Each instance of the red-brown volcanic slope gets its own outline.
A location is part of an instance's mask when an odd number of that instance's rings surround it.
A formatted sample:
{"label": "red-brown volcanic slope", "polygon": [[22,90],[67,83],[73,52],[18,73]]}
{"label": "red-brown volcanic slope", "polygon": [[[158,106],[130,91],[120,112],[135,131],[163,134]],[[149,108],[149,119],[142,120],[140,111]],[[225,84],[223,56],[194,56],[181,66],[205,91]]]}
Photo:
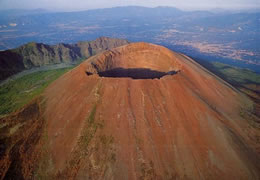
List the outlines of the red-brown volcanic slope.
{"label": "red-brown volcanic slope", "polygon": [[[241,109],[245,109],[251,102],[232,87],[209,72],[188,57],[173,52],[163,47],[145,43],[133,43],[95,56],[55,81],[45,92],[46,100],[46,115],[51,163],[50,174],[58,178],[75,179],[201,179],[259,179],[259,153],[255,147],[254,143],[248,136],[244,130],[248,126],[248,122],[241,117]],[[115,68],[134,69],[147,69],[163,72],[176,71],[177,74],[164,76],[159,79],[141,79],[100,77],[97,73]]]}

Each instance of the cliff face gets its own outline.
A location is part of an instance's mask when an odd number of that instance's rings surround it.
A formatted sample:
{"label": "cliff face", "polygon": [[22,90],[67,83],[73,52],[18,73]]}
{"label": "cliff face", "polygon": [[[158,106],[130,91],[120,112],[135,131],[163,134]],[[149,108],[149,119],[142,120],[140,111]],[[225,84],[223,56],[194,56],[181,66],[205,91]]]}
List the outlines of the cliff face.
{"label": "cliff face", "polygon": [[12,52],[11,50],[7,50],[7,51],[0,52],[0,81],[5,79],[10,76],[19,72],[25,69],[25,67],[23,63],[23,58],[20,54]]}
{"label": "cliff face", "polygon": [[47,45],[40,43],[29,43],[18,48],[11,50],[0,52],[0,80],[3,80],[8,77],[12,75],[25,69],[47,65],[62,63],[72,63],[84,58],[88,58],[89,57],[105,50],[113,48],[124,45],[128,43],[128,41],[119,39],[115,39],[102,37],[94,41],[86,42],[80,42],[76,44],[69,44]]}
{"label": "cliff face", "polygon": [[57,45],[52,46],[39,43],[31,43],[24,45],[12,51],[15,53],[17,53],[21,55],[23,59],[23,63],[26,69],[28,69],[34,67],[52,64],[63,63],[70,63],[77,60],[82,57],[80,53],[79,48],[75,48],[74,45],[59,44]]}
{"label": "cliff face", "polygon": [[40,155],[44,150],[43,143],[42,139],[44,139],[44,116],[40,106],[41,98],[37,98],[20,110],[14,113],[9,116],[4,118],[0,117],[0,123],[3,127],[0,132],[0,179],[33,179],[33,175],[36,171],[37,167],[37,163],[39,159]]}

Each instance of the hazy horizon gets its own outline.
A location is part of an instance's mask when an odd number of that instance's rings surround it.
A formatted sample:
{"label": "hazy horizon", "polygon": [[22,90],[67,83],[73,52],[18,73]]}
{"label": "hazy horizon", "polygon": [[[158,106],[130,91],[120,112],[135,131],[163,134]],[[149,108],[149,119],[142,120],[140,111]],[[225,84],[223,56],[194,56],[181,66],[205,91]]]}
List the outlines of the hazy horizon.
{"label": "hazy horizon", "polygon": [[200,10],[223,9],[237,10],[244,9],[255,9],[260,8],[260,2],[257,0],[230,0],[227,2],[224,0],[216,0],[212,1],[204,0],[200,0],[195,2],[191,0],[184,0],[182,1],[178,0],[174,1],[168,0],[144,0],[140,1],[134,0],[129,0],[125,1],[121,0],[113,0],[109,2],[102,0],[96,0],[95,2],[91,2],[82,0],[73,0],[75,1],[67,0],[38,0],[36,4],[34,0],[0,0],[0,10],[15,9],[42,9],[58,11],[73,11],[94,9],[107,8],[127,6],[132,6],[155,7],[162,6],[175,7],[184,10]]}

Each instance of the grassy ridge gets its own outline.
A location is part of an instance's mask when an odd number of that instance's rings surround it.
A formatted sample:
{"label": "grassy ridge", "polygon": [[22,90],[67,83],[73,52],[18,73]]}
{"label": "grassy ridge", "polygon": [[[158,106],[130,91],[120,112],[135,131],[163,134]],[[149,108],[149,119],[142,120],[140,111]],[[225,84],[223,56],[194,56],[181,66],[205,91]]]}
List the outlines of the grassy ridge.
{"label": "grassy ridge", "polygon": [[24,76],[0,86],[0,116],[2,116],[10,113],[15,111],[31,101],[32,99],[42,93],[43,91],[48,85],[59,77],[66,72],[72,68],[62,68],[64,69],[60,69],[44,71],[37,72],[30,74]]}
{"label": "grassy ridge", "polygon": [[252,71],[247,69],[243,69],[235,67],[225,64],[217,62],[213,62],[212,65],[214,66],[215,70],[219,76],[223,77],[224,79],[232,84],[238,84],[236,85],[247,84],[260,84],[260,75]]}
{"label": "grassy ridge", "polygon": [[[206,60],[193,58],[198,62],[207,69],[209,70],[229,83],[240,90],[249,95],[251,92],[259,94],[260,78],[260,74],[248,69],[242,68],[237,67],[222,63],[218,62],[211,62]],[[250,92],[245,92],[245,90],[248,91],[252,91]]]}
{"label": "grassy ridge", "polygon": [[212,62],[200,61],[200,63],[215,74],[223,79],[229,83],[248,96],[254,101],[254,108],[249,111],[260,118],[260,74],[254,72],[250,70],[236,67],[221,63],[217,62]]}

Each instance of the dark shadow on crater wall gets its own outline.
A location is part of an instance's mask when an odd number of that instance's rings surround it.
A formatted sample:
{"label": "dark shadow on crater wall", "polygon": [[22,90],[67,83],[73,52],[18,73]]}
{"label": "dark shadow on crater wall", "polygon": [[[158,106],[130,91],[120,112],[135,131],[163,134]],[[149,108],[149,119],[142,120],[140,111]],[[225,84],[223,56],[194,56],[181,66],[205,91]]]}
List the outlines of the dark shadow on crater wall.
{"label": "dark shadow on crater wall", "polygon": [[[115,68],[110,70],[99,72],[98,71],[98,75],[101,77],[119,78],[123,78],[142,79],[155,79],[155,78],[159,79],[164,76],[169,75],[174,75],[178,73],[178,71],[160,72],[161,71],[152,70],[144,68],[131,68],[127,69],[121,68]],[[88,72],[85,73],[88,75],[92,75],[92,73]]]}

